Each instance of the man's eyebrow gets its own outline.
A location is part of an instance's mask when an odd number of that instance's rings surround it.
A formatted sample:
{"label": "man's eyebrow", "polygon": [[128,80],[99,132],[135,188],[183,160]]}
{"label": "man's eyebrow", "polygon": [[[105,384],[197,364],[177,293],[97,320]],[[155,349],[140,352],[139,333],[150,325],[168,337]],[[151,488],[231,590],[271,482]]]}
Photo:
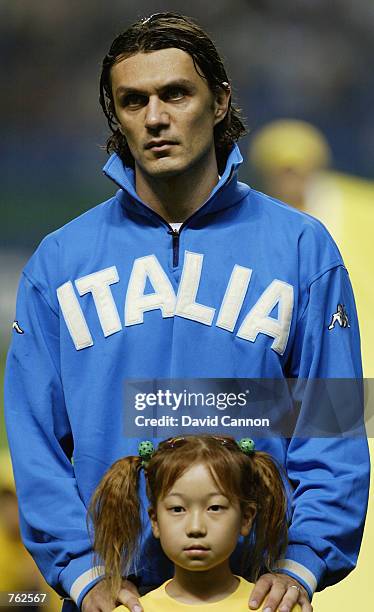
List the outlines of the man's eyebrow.
{"label": "man's eyebrow", "polygon": [[[189,89],[191,91],[195,91],[196,87],[190,80],[183,78],[178,78],[180,79],[175,79],[164,84],[160,87],[155,89],[159,93],[165,92],[164,91],[173,87],[181,87]],[[140,88],[132,87],[127,87],[123,85],[119,85],[115,92],[117,94],[115,95],[130,94],[148,95],[147,91]]]}

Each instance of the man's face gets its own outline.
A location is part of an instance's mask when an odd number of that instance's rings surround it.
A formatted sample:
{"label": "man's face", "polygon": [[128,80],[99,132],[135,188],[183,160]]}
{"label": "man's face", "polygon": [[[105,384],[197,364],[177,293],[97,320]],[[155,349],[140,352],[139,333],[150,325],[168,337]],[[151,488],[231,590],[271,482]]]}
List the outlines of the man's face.
{"label": "man's face", "polygon": [[112,89],[116,116],[134,159],[137,170],[153,177],[166,177],[180,174],[197,164],[206,162],[207,157],[214,154],[213,127],[225,116],[228,95],[224,95],[223,104],[216,100],[204,79],[197,73],[190,55],[177,48],[169,48],[147,53],[138,53],[117,62],[111,69]]}
{"label": "man's face", "polygon": [[158,501],[156,512],[150,510],[153,532],[156,538],[160,538],[161,545],[166,555],[179,567],[189,571],[205,571],[223,564],[229,564],[228,559],[235,548],[240,534],[248,535],[250,530],[254,513],[254,509],[249,509],[248,516],[243,516],[239,504],[238,500],[230,500],[219,490],[206,466],[202,464],[196,464],[187,470],[174,484],[164,499]]}

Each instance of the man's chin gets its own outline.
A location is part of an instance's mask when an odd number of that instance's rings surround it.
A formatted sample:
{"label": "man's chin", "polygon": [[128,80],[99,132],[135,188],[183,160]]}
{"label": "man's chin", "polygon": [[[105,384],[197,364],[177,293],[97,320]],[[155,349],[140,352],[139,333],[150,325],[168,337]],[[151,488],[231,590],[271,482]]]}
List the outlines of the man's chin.
{"label": "man's chin", "polygon": [[181,175],[187,171],[188,167],[185,163],[182,163],[178,160],[165,156],[166,157],[159,158],[153,162],[149,163],[142,167],[142,172],[153,178],[169,178]]}

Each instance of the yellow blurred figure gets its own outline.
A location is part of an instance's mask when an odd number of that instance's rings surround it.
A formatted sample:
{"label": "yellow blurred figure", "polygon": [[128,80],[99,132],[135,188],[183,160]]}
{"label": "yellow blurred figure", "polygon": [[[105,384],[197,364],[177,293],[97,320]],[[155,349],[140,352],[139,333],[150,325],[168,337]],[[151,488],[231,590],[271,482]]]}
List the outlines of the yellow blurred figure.
{"label": "yellow blurred figure", "polygon": [[[331,233],[338,245],[350,275],[356,301],[360,327],[364,377],[374,378],[374,320],[372,315],[374,307],[374,288],[372,282],[374,275],[374,257],[373,238],[374,216],[374,182],[334,172],[326,172],[315,181],[306,201],[306,211],[320,219]],[[372,577],[372,568],[374,564],[373,544],[374,540],[374,495],[371,487],[366,524],[357,569],[338,585],[315,596],[314,601],[316,610],[323,612],[334,606],[342,612],[352,609],[354,605],[363,609],[367,607],[369,601],[374,595],[374,589]],[[372,465],[374,461],[374,454],[373,381],[370,381],[370,387],[366,386],[368,393],[366,411],[366,421]]]}
{"label": "yellow blurred figure", "polygon": [[259,185],[266,193],[314,216],[322,221],[332,235],[340,250],[350,275],[356,299],[361,327],[364,372],[367,377],[374,376],[374,322],[371,314],[374,307],[374,289],[368,286],[368,279],[374,277],[374,250],[372,246],[372,235],[374,224],[374,183],[369,181],[328,170],[332,157],[330,148],[326,139],[320,130],[304,121],[289,119],[282,119],[270,122],[255,133],[249,148],[249,162],[259,181]]}
{"label": "yellow blurred figure", "polygon": [[[55,612],[61,609],[61,602],[58,596],[45,582],[32,558],[26,550],[21,540],[19,528],[18,507],[10,456],[6,449],[0,451],[0,592],[11,592],[18,591],[25,592],[30,591],[47,592],[49,604],[42,607],[45,612]],[[0,607],[5,612],[8,608]],[[9,610],[14,608],[9,606]]]}
{"label": "yellow blurred figure", "polygon": [[[330,171],[331,153],[326,139],[319,130],[305,122],[294,120],[279,120],[268,124],[257,132],[251,142],[249,153],[249,160],[259,182],[258,187],[270,195],[312,215],[322,221],[332,235],[341,252],[353,286],[360,324],[364,376],[374,378],[374,289],[372,282],[374,275],[374,256],[373,239],[374,217],[374,182]],[[357,569],[341,582],[315,595],[313,601],[315,611],[322,612],[336,610],[347,612],[354,609],[366,609],[374,596],[372,573],[374,554],[372,544],[374,540],[374,495],[371,489],[367,519]],[[366,413],[366,420],[371,458],[374,463],[374,412],[372,395],[374,390],[371,384]]]}
{"label": "yellow blurred figure", "polygon": [[259,187],[269,195],[277,198],[302,210],[305,208],[306,195],[311,181],[315,178],[316,174],[328,167],[331,161],[331,152],[327,141],[323,135],[318,129],[304,121],[289,119],[280,119],[269,123],[255,133],[251,141],[249,152],[249,162],[251,167],[255,172]]}

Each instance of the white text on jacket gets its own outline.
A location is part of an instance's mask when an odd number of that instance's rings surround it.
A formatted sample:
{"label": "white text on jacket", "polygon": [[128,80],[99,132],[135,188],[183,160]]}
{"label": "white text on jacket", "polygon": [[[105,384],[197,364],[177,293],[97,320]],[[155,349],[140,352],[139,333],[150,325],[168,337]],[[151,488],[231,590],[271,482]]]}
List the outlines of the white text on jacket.
{"label": "white text on jacket", "polygon": [[[124,313],[125,327],[144,323],[144,312],[160,309],[163,318],[179,316],[211,327],[216,313],[216,308],[196,302],[196,298],[200,284],[204,255],[186,251],[183,269],[178,291],[176,295],[170,280],[154,254],[135,259],[131,273],[126,294]],[[243,320],[237,332],[238,337],[254,343],[259,333],[274,337],[271,348],[280,355],[284,354],[289,334],[293,310],[294,294],[292,285],[275,278],[263,292]],[[105,338],[123,329],[121,319],[110,288],[113,283],[119,282],[119,275],[115,265],[76,279],[75,284],[80,296],[91,293]],[[232,271],[215,323],[217,327],[233,332],[243,304],[252,275],[252,269],[235,265]],[[75,346],[77,350],[92,346],[94,343],[72,282],[68,281],[57,289],[57,294],[62,313]],[[153,286],[154,293],[144,293],[147,281]],[[271,317],[270,314],[276,305],[278,309],[277,318]]]}

